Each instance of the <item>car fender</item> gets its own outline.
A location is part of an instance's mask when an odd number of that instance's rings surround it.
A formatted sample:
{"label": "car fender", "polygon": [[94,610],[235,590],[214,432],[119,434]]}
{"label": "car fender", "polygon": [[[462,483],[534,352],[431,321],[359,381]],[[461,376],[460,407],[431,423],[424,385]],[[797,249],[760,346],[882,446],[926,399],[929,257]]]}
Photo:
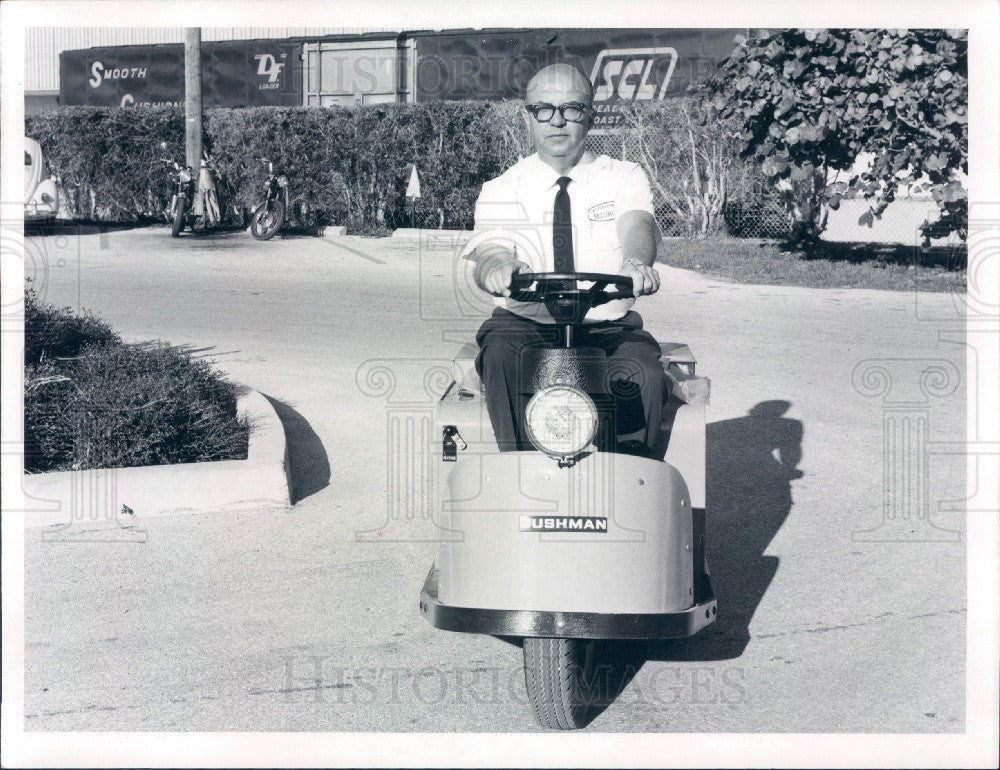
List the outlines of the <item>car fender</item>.
{"label": "car fender", "polygon": [[[59,195],[55,179],[49,178],[40,182],[36,187],[30,199],[25,203],[24,212],[24,217],[29,220],[36,219],[47,219],[55,217],[59,208]],[[48,197],[48,201],[44,200],[43,196]]]}

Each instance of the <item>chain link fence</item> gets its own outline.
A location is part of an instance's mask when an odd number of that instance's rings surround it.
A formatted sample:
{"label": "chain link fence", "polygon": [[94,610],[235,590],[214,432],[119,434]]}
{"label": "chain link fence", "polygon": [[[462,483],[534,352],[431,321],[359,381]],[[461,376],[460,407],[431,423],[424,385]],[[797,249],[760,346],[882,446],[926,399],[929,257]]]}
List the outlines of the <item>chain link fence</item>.
{"label": "chain link fence", "polygon": [[[859,220],[869,211],[869,203],[861,198],[842,201],[838,210],[828,212],[827,224],[823,234],[823,241],[858,244],[918,246],[926,251],[929,247],[964,250],[957,234],[933,235],[932,239],[925,238],[920,227],[926,221],[935,222],[940,215],[937,206],[929,194],[912,194],[907,190],[901,190],[897,197],[871,225],[860,224]],[[791,221],[776,188],[759,175],[751,175],[749,183],[744,185],[724,203],[722,210],[724,232],[731,237],[746,238],[781,239],[788,237],[791,231]],[[633,132],[628,127],[587,136],[587,146],[592,152],[643,164]],[[662,199],[657,187],[653,185],[655,217],[662,233],[665,237],[690,235],[687,222]]]}
{"label": "chain link fence", "polygon": [[[734,237],[761,238],[784,238],[791,232],[789,218],[782,204],[775,194],[762,190],[756,190],[741,200],[731,200],[724,205],[723,214],[727,234]],[[599,134],[589,134],[587,140],[587,148],[597,154],[605,154],[614,158],[642,164],[635,148],[635,142],[631,141],[627,130],[622,129]],[[654,207],[656,219],[662,233],[666,237],[683,236],[689,234],[685,223],[660,197],[654,187]]]}

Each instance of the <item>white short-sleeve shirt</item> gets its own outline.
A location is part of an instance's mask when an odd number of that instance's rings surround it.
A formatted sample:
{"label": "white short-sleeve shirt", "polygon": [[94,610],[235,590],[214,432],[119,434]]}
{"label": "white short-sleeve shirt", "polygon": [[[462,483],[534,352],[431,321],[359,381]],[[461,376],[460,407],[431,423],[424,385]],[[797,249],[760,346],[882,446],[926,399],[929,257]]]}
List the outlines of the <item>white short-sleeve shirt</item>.
{"label": "white short-sleeve shirt", "polygon": [[[649,180],[642,168],[637,164],[587,152],[573,168],[561,175],[534,154],[520,161],[500,176],[484,184],[476,204],[474,233],[463,249],[462,257],[469,256],[478,245],[498,243],[514,249],[518,258],[531,266],[534,272],[554,272],[552,227],[554,203],[559,176],[568,176],[572,180],[567,188],[570,199],[575,271],[614,274],[620,269],[623,256],[617,233],[617,220],[626,211],[643,211],[654,214]],[[634,299],[612,301],[591,310],[585,320],[592,322],[618,319],[625,315],[634,303]],[[501,296],[495,303],[519,315],[550,323],[551,318],[541,303],[519,303]]]}

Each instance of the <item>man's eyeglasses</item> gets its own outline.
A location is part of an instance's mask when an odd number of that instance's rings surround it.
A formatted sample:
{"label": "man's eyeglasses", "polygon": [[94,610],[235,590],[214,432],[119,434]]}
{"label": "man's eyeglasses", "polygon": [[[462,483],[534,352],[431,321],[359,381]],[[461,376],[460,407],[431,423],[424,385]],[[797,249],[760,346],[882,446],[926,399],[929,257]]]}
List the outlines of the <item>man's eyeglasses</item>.
{"label": "man's eyeglasses", "polygon": [[563,120],[569,122],[582,122],[590,109],[586,104],[573,102],[556,106],[546,103],[526,104],[525,108],[538,122],[547,123],[552,119],[557,110]]}

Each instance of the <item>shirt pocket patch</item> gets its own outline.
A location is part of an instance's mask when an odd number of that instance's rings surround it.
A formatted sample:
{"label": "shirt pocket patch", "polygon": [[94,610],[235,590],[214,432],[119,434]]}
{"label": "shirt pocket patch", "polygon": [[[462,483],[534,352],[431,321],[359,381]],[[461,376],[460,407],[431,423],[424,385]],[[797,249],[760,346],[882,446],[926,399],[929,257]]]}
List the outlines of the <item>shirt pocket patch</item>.
{"label": "shirt pocket patch", "polygon": [[588,211],[588,219],[592,221],[611,221],[614,217],[614,201],[607,201],[591,207]]}

